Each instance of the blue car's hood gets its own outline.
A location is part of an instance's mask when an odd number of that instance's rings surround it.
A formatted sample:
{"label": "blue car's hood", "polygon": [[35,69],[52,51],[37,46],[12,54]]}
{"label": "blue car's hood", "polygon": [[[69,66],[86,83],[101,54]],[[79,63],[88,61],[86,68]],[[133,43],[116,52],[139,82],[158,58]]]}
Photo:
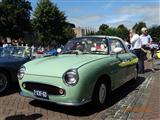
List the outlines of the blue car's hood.
{"label": "blue car's hood", "polygon": [[13,62],[21,61],[25,59],[26,58],[21,57],[7,56],[3,57],[0,57],[0,63],[4,63]]}
{"label": "blue car's hood", "polygon": [[18,68],[25,63],[31,59],[27,58],[19,57],[10,56],[6,56],[4,57],[0,57],[0,67],[13,68]]}

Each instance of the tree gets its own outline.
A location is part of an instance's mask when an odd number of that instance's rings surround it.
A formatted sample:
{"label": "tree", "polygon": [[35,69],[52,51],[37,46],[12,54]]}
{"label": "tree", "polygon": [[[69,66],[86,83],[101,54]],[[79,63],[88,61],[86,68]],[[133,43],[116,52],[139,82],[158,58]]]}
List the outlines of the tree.
{"label": "tree", "polygon": [[98,33],[102,35],[105,35],[105,30],[106,30],[110,27],[106,24],[101,24],[103,25],[100,25]]}
{"label": "tree", "polygon": [[124,40],[127,40],[128,42],[129,38],[129,30],[122,24],[118,26],[116,30],[116,35]]}
{"label": "tree", "polygon": [[96,32],[92,31],[87,31],[86,35],[96,35]]}
{"label": "tree", "polygon": [[116,28],[110,27],[106,24],[102,24],[101,26],[100,24],[99,31],[96,33],[99,34],[103,35],[116,36],[123,38],[121,39],[128,40],[129,38],[129,30],[122,24],[120,25]]}
{"label": "tree", "polygon": [[117,36],[116,33],[116,29],[112,27],[110,27],[104,31],[105,35],[112,36]]}
{"label": "tree", "polygon": [[73,35],[73,33],[71,36],[66,33],[67,32],[69,32],[66,30],[72,31],[69,28],[68,23],[66,21],[66,17],[64,13],[65,12],[60,11],[58,7],[49,0],[40,0],[39,3],[38,3],[33,15],[34,16],[33,21],[33,26],[38,37],[38,39],[42,45],[46,46],[47,45],[51,42],[55,40],[57,43],[58,44],[64,43],[63,41],[67,36],[70,37]]}
{"label": "tree", "polygon": [[153,41],[160,42],[160,26],[151,26],[153,27],[149,28],[149,33],[151,36],[153,40]]}
{"label": "tree", "polygon": [[25,0],[3,0],[0,4],[0,35],[5,38],[8,37],[10,37],[12,39],[16,39],[24,36],[25,32],[31,31],[30,20],[30,12],[32,9],[30,2],[29,2]]}
{"label": "tree", "polygon": [[106,24],[102,24],[99,28],[100,31],[104,31],[110,27]]}
{"label": "tree", "polygon": [[142,27],[146,27],[146,23],[142,22],[138,22],[140,23],[137,23],[131,28],[135,30],[137,34],[141,34],[141,29]]}
{"label": "tree", "polygon": [[64,44],[70,39],[76,36],[76,35],[73,29],[69,26],[64,29],[64,33],[63,37],[60,42],[60,44]]}

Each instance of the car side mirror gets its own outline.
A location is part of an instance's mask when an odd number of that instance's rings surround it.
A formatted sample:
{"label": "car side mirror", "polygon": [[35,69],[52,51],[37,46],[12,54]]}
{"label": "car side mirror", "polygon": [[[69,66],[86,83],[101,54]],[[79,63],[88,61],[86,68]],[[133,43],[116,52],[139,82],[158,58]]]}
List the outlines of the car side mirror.
{"label": "car side mirror", "polygon": [[117,54],[122,52],[123,49],[121,47],[117,47],[113,49],[113,52]]}
{"label": "car side mirror", "polygon": [[58,48],[57,51],[57,53],[61,53],[62,49],[60,48]]}

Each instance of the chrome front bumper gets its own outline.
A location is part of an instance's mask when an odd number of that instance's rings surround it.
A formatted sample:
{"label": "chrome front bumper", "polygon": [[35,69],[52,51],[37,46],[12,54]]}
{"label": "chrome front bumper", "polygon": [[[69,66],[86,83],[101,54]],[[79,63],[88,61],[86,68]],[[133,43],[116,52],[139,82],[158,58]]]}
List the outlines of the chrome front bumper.
{"label": "chrome front bumper", "polygon": [[[71,103],[65,102],[54,102],[53,100],[53,103],[60,105],[71,106],[80,106],[85,104],[91,102],[90,98],[89,100],[83,99],[80,103],[76,103],[70,102]],[[21,91],[20,94],[21,96],[26,97],[32,98],[35,99],[42,101],[50,102],[52,101],[50,101],[36,97],[34,96],[35,97],[30,97],[30,96]]]}

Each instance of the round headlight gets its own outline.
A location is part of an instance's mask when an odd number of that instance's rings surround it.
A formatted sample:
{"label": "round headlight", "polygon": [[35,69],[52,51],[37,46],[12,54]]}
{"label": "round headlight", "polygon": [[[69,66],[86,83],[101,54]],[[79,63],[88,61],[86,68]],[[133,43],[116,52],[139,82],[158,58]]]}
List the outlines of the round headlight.
{"label": "round headlight", "polygon": [[63,76],[63,77],[65,84],[73,86],[76,85],[79,79],[79,78],[77,70],[73,69],[66,71],[64,75]]}
{"label": "round headlight", "polygon": [[18,80],[21,80],[22,79],[24,75],[26,70],[25,66],[21,66],[23,67],[19,67],[21,68],[19,69],[17,74]]}

